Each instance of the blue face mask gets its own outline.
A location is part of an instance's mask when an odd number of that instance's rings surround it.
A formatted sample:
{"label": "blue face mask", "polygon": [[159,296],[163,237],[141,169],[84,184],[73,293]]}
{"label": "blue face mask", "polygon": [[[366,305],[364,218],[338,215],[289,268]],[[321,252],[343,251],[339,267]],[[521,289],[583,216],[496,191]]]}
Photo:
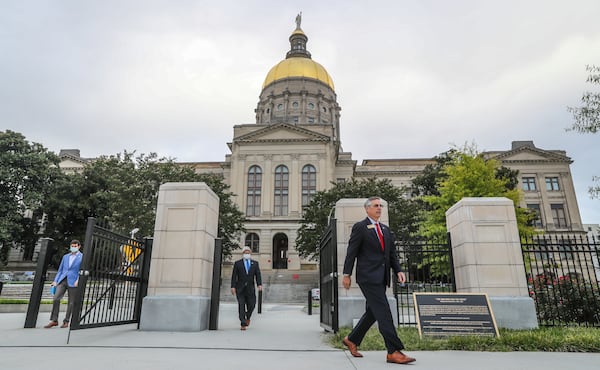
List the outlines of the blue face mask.
{"label": "blue face mask", "polygon": [[70,252],[73,253],[77,252],[79,249],[80,248],[71,246],[70,248]]}

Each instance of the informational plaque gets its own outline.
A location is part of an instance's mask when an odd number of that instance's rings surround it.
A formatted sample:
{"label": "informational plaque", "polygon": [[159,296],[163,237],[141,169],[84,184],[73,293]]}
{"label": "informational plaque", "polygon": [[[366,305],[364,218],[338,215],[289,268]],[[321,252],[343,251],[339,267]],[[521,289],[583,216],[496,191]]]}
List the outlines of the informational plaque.
{"label": "informational plaque", "polygon": [[487,294],[477,293],[413,293],[417,322],[420,336],[443,337],[473,335],[498,337],[499,335],[497,327]]}

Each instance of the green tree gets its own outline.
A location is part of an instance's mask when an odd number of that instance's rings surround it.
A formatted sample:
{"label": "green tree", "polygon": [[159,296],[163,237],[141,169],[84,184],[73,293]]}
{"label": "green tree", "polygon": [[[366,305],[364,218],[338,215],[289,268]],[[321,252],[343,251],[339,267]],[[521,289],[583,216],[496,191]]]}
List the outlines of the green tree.
{"label": "green tree", "polygon": [[318,243],[328,224],[328,219],[337,201],[344,198],[366,198],[372,196],[379,196],[388,202],[388,214],[390,226],[397,239],[404,238],[410,238],[418,229],[420,210],[415,202],[405,199],[403,195],[407,190],[393,185],[390,179],[379,179],[375,178],[357,179],[353,178],[349,181],[340,183],[332,183],[332,188],[317,192],[303,211],[303,216],[296,240],[296,247],[301,257],[315,260],[319,258]]}
{"label": "green tree", "polygon": [[[574,120],[573,125],[566,131],[575,131],[579,133],[597,133],[600,128],[600,92],[584,92],[584,93],[581,99],[582,105],[581,107],[567,107],[567,110],[572,113]],[[588,65],[585,69],[590,73],[586,81],[592,84],[600,85],[600,67],[593,65]],[[595,198],[600,198],[600,185],[597,185],[589,187],[589,193]],[[600,183],[600,176],[595,176],[591,179],[596,183]]]}
{"label": "green tree", "polygon": [[96,217],[103,218],[106,213],[106,206],[100,210],[93,206],[91,202],[92,187],[87,184],[82,173],[64,174],[63,172],[56,180],[52,188],[45,201],[46,223],[44,235],[53,239],[54,247],[58,250],[52,261],[56,268],[59,265],[61,256],[65,253],[70,241],[77,238],[83,242],[86,228],[86,222],[88,217]]}
{"label": "green tree", "polygon": [[420,197],[432,195],[439,195],[438,184],[446,175],[444,172],[444,167],[454,159],[452,158],[456,155],[457,149],[451,149],[438,155],[433,158],[434,163],[426,165],[422,172],[412,180],[411,187],[411,192],[413,197]]}
{"label": "green tree", "polygon": [[73,237],[83,238],[87,217],[95,217],[101,222],[108,223],[113,229],[128,234],[133,228],[139,228],[139,236],[153,236],[159,185],[168,182],[205,182],[220,198],[218,230],[218,237],[222,238],[225,257],[229,257],[232,250],[239,246],[239,235],[243,228],[244,217],[232,200],[233,195],[223,180],[222,176],[210,174],[196,174],[192,168],[179,165],[169,158],[159,158],[155,153],[135,155],[135,152],[126,152],[115,155],[102,157],[89,164],[81,174],[68,175],[69,181],[60,183],[53,198],[52,209],[48,210],[50,231],[66,243]]}
{"label": "green tree", "polygon": [[[498,161],[491,159],[485,159],[482,154],[478,154],[474,148],[465,147],[462,151],[453,152],[452,159],[444,165],[438,184],[438,195],[427,195],[422,198],[428,205],[428,210],[420,231],[422,235],[434,239],[441,239],[447,234],[445,212],[464,197],[505,197],[513,201],[516,213],[518,227],[521,235],[530,235],[535,231],[531,225],[534,215],[529,210],[518,207],[521,197],[520,190],[516,188],[518,172],[501,166]],[[450,268],[449,262],[447,257],[425,258],[421,263],[421,268],[427,267],[432,275],[440,277],[446,276]]]}
{"label": "green tree", "polygon": [[13,247],[23,248],[25,257],[31,259],[40,227],[40,220],[44,206],[44,201],[56,178],[59,174],[57,156],[50,152],[40,144],[28,142],[22,134],[9,130],[0,133],[0,246],[0,262],[6,263],[9,249]]}
{"label": "green tree", "polygon": [[534,232],[531,226],[532,214],[529,210],[520,208],[519,204],[522,195],[513,179],[518,172],[501,167],[498,161],[491,159],[485,159],[482,154],[478,154],[475,149],[465,148],[462,152],[457,152],[452,161],[445,166],[443,171],[445,175],[439,183],[439,195],[424,196],[423,200],[431,207],[432,211],[428,213],[421,231],[427,236],[441,236],[447,232],[445,213],[448,209],[464,197],[505,197],[513,201],[515,208],[520,235],[530,235]]}

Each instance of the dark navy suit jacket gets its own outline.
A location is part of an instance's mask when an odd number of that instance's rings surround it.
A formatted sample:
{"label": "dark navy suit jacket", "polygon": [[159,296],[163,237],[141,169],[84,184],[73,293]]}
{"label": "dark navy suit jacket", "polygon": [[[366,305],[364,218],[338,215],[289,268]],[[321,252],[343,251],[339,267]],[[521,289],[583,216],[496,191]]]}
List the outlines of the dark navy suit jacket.
{"label": "dark navy suit jacket", "polygon": [[251,260],[251,265],[247,274],[246,272],[243,258],[235,262],[233,267],[231,283],[231,288],[236,288],[236,294],[240,294],[243,290],[248,289],[249,292],[254,292],[255,289],[254,284],[254,280],[256,280],[256,285],[262,285],[261,273],[260,272],[259,264],[256,260]]}
{"label": "dark navy suit jacket", "polygon": [[359,284],[381,284],[390,285],[390,270],[393,270],[395,274],[401,271],[401,267],[398,260],[394,243],[394,238],[388,226],[380,223],[384,240],[385,247],[383,251],[374,226],[368,217],[363,220],[353,225],[348,245],[346,258],[344,264],[343,273],[351,276],[356,259],[356,282]]}

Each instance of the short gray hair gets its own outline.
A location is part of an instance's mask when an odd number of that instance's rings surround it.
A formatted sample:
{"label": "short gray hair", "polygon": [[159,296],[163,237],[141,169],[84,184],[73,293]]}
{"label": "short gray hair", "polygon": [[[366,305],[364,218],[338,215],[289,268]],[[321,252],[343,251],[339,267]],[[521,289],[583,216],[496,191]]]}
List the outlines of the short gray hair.
{"label": "short gray hair", "polygon": [[371,206],[372,201],[377,200],[381,200],[381,198],[377,196],[372,196],[374,197],[370,197],[365,201],[364,206],[365,209]]}
{"label": "short gray hair", "polygon": [[242,249],[242,253],[246,252],[247,251],[252,252],[251,248],[247,246],[244,246]]}

